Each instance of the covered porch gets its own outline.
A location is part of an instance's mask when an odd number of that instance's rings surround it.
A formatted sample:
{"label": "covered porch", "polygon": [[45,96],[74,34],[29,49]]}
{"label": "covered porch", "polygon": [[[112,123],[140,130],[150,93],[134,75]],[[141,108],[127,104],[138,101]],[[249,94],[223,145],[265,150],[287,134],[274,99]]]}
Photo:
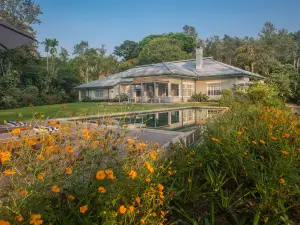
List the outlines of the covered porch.
{"label": "covered porch", "polygon": [[179,84],[168,82],[161,81],[157,82],[150,82],[132,83],[130,86],[130,95],[129,102],[134,103],[167,103],[182,102],[183,100],[181,88],[181,85]]}

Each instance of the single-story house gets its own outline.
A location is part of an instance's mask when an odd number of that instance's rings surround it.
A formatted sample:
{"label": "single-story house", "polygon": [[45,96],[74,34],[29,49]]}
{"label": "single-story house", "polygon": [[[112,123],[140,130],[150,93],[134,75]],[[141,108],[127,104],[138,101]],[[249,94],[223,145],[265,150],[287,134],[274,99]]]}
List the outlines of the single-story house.
{"label": "single-story house", "polygon": [[257,79],[264,79],[264,77],[223,63],[215,60],[210,57],[203,58],[203,48],[196,48],[196,60],[187,60],[168,62],[138,66],[134,68],[96,80],[92,82],[75,87],[79,90],[79,102],[85,95],[94,100],[107,100],[117,98],[120,94],[124,94],[128,95],[130,100],[137,103],[161,103],[184,102],[191,98],[192,94],[201,92],[208,95],[210,100],[218,100],[221,96],[221,89],[232,89],[235,84],[247,84],[250,80]]}

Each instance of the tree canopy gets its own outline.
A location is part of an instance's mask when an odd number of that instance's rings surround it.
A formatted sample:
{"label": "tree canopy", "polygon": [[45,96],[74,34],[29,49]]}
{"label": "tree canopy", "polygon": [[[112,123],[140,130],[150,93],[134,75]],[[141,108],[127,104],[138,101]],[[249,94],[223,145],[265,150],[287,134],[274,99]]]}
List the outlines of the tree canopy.
{"label": "tree canopy", "polygon": [[[291,100],[300,100],[300,30],[294,33],[284,29],[277,29],[271,22],[266,22],[256,37],[236,37],[226,34],[222,37],[214,36],[201,40],[195,27],[186,24],[180,33],[169,32],[161,34],[150,34],[139,41],[127,40],[115,47],[112,54],[108,54],[103,44],[92,48],[86,40],[74,45],[73,51],[69,52],[54,38],[47,38],[38,45],[43,45],[44,52],[39,53],[37,43],[0,53],[0,108],[9,108],[25,106],[31,103],[35,105],[76,101],[77,95],[73,88],[77,85],[97,79],[100,74],[106,76],[129,69],[139,65],[194,58],[196,45],[200,44],[204,46],[204,56],[211,56],[216,60],[268,77],[267,81],[276,85],[284,98]],[[40,18],[42,12],[39,5],[32,0],[0,0],[0,13],[1,17],[25,32],[36,35],[32,25],[41,23]]]}

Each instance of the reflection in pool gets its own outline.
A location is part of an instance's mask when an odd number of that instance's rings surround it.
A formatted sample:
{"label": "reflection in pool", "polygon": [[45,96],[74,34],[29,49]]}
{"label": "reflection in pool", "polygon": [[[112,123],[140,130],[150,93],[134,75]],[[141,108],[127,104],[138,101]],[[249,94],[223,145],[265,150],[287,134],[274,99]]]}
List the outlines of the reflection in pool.
{"label": "reflection in pool", "polygon": [[121,123],[119,124],[134,124],[137,126],[142,126],[148,128],[152,128],[169,130],[178,131],[187,131],[192,130],[198,127],[202,124],[208,119],[222,112],[222,110],[218,109],[185,109],[181,110],[175,110],[160,112],[134,115],[116,119]]}

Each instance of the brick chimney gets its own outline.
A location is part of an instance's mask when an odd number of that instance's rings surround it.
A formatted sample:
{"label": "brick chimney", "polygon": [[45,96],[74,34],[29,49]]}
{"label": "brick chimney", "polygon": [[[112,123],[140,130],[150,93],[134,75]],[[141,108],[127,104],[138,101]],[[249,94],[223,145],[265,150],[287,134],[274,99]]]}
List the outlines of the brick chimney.
{"label": "brick chimney", "polygon": [[203,48],[201,46],[197,46],[196,51],[196,70],[198,70],[202,68],[203,66]]}

